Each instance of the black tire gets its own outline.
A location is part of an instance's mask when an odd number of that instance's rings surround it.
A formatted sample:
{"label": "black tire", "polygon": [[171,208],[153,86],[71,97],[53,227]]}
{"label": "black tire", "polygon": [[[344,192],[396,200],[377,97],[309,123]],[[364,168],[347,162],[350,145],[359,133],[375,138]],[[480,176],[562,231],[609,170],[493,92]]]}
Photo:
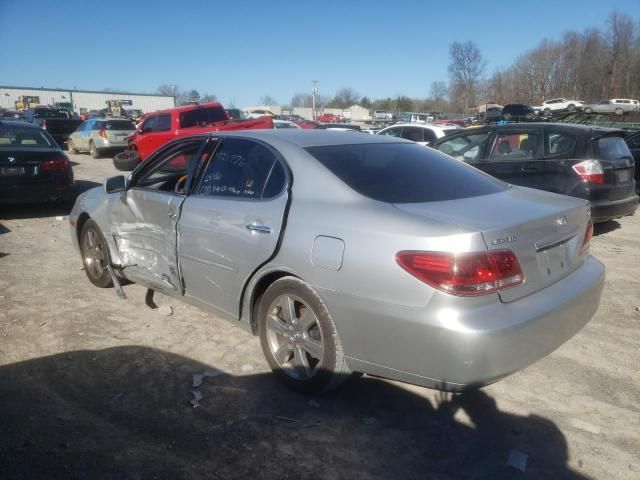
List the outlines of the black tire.
{"label": "black tire", "polygon": [[[262,296],[258,308],[258,321],[259,333],[262,349],[268,363],[277,378],[294,390],[306,393],[320,393],[336,387],[352,376],[352,372],[349,368],[344,357],[343,349],[333,320],[321,298],[309,285],[295,277],[284,277],[271,285]],[[292,330],[282,334],[267,325],[273,317],[282,318],[278,305],[281,298],[295,298],[293,310],[301,329],[305,318],[304,313],[309,307],[314,317],[314,325],[305,333],[299,332],[300,336],[299,343],[289,343],[297,341],[287,339],[288,335],[295,335]],[[304,335],[322,346],[322,358],[313,364],[314,358],[302,345]],[[289,358],[289,366],[280,366],[273,351],[274,343],[281,346],[277,351],[291,349],[283,358]],[[297,362],[296,349],[307,359],[311,373],[305,373],[306,367],[294,366]],[[288,323],[277,321],[282,326]],[[316,335],[311,338],[313,331]]]}
{"label": "black tire", "polygon": [[544,109],[544,112],[543,112],[545,116],[550,116],[551,114],[551,110],[548,108]]}
{"label": "black tire", "polygon": [[615,110],[615,114],[620,116],[624,114],[624,110],[621,108],[616,108]]}
{"label": "black tire", "polygon": [[101,157],[101,153],[96,147],[94,142],[90,142],[89,145],[89,152],[92,158],[97,159]]}
{"label": "black tire", "polygon": [[110,263],[110,257],[108,247],[103,235],[98,226],[93,220],[89,219],[84,224],[80,236],[80,247],[85,273],[93,285],[102,288],[109,288],[113,286],[111,277],[105,267]]}
{"label": "black tire", "polygon": [[510,113],[507,113],[503,114],[503,116],[504,120],[508,120],[507,121],[511,119],[512,115]]}
{"label": "black tire", "polygon": [[78,154],[79,152],[79,150],[74,146],[73,141],[69,139],[67,142],[67,148],[70,153],[74,154]]}
{"label": "black tire", "polygon": [[585,113],[589,114],[593,112],[591,108],[588,107],[584,109]]}
{"label": "black tire", "polygon": [[120,171],[131,171],[135,169],[139,162],[139,157],[136,152],[129,151],[125,151],[118,154],[113,157],[113,163],[115,168]]}
{"label": "black tire", "polygon": [[576,110],[576,106],[573,104],[569,104],[567,108],[568,111],[571,112],[575,112]]}

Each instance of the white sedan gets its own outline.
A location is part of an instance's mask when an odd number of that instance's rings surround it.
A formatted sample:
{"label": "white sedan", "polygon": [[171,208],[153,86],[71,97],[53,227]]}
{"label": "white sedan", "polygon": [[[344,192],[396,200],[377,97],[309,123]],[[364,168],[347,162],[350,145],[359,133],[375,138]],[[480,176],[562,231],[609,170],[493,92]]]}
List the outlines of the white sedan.
{"label": "white sedan", "polygon": [[403,124],[396,124],[380,130],[375,134],[397,137],[407,139],[423,145],[428,145],[436,140],[445,136],[446,131],[458,129],[454,126],[418,124],[405,123]]}

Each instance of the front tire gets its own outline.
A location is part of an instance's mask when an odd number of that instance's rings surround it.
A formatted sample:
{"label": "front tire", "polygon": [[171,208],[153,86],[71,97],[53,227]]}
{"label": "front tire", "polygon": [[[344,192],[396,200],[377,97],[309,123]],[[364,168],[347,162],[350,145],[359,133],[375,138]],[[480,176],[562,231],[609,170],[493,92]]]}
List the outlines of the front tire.
{"label": "front tire", "polygon": [[569,112],[575,112],[576,110],[576,106],[573,104],[569,104],[567,108]]}
{"label": "front tire", "polygon": [[619,116],[620,116],[624,114],[624,110],[621,108],[616,108],[615,110],[615,114]]}
{"label": "front tire", "polygon": [[108,288],[114,286],[111,277],[106,267],[110,262],[110,258],[107,243],[98,226],[93,220],[88,219],[83,226],[80,237],[80,245],[84,269],[87,276],[91,283],[100,288]]}
{"label": "front tire", "polygon": [[352,373],[346,363],[341,343],[333,320],[321,298],[309,285],[294,277],[285,277],[271,284],[260,300],[258,311],[259,333],[262,349],[269,365],[276,376],[284,383],[292,389],[306,393],[319,393],[335,388],[350,377]]}
{"label": "front tire", "polygon": [[588,107],[584,109],[585,113],[590,114],[594,111],[590,108]]}

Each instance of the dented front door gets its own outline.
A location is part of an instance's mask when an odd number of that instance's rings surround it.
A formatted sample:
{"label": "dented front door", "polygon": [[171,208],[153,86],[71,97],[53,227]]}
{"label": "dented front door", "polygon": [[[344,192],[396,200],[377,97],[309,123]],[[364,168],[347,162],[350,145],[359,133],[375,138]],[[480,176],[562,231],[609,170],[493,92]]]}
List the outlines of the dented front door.
{"label": "dented front door", "polygon": [[177,268],[176,251],[176,223],[185,197],[177,193],[134,188],[124,193],[119,200],[121,204],[114,214],[114,235],[126,275],[132,279],[144,282],[160,290],[180,290],[180,280]]}

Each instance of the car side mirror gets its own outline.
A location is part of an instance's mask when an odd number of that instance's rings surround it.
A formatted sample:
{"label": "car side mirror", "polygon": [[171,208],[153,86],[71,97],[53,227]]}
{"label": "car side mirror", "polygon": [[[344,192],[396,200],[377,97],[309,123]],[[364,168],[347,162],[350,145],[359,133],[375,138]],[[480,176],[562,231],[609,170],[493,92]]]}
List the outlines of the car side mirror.
{"label": "car side mirror", "polygon": [[104,185],[104,189],[107,194],[125,191],[128,189],[128,181],[126,177],[121,175],[117,176],[111,177],[106,180]]}

